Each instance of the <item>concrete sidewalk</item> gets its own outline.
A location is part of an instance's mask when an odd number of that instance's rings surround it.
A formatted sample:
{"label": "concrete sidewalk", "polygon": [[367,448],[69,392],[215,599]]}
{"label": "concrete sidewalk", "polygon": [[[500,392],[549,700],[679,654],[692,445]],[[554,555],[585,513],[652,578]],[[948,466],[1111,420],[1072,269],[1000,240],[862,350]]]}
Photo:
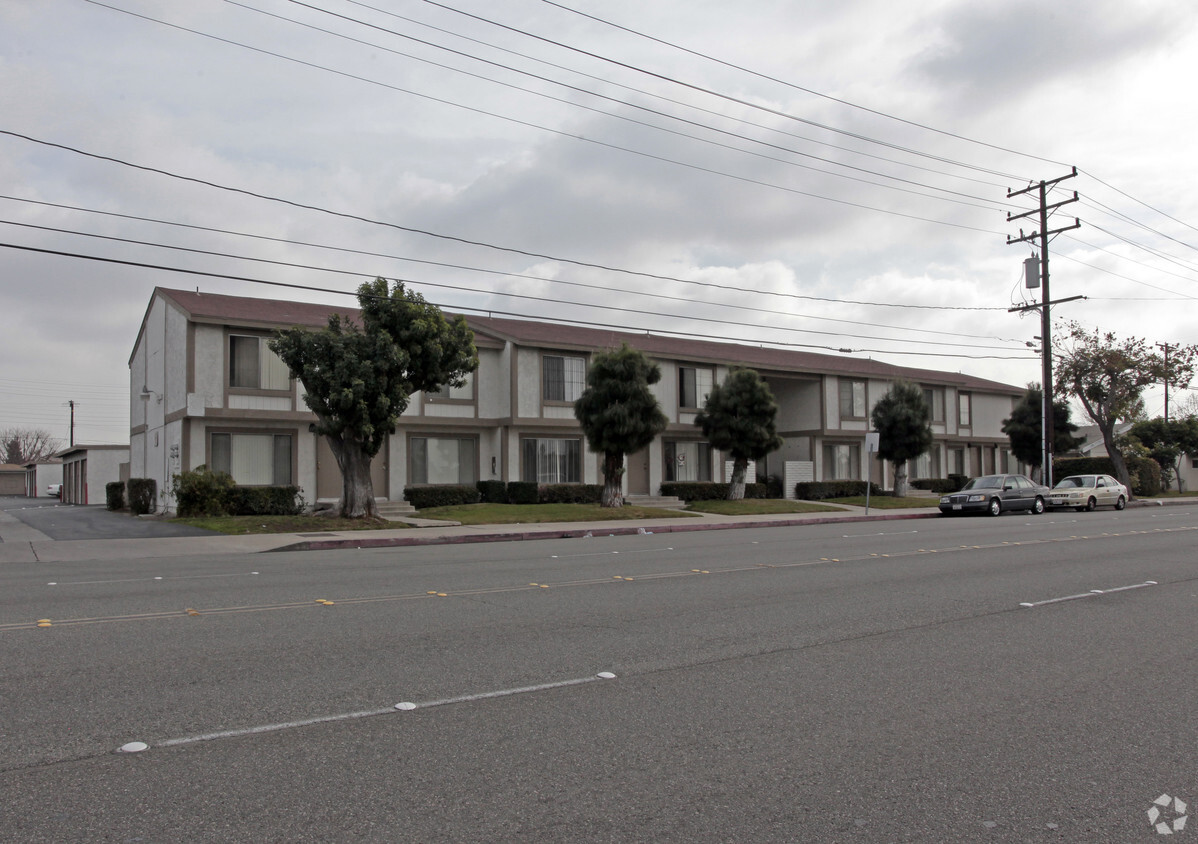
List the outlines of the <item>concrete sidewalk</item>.
{"label": "concrete sidewalk", "polygon": [[392,530],[311,532],[296,534],[258,534],[248,535],[55,541],[25,533],[7,521],[0,522],[0,563],[75,561],[255,553],[271,551],[325,550],[509,541],[627,535],[850,522],[929,518],[938,515],[936,507],[888,511],[872,508],[867,516],[863,508],[845,506],[843,512],[829,513],[728,516],[705,514],[648,519],[587,522],[489,525],[466,525],[415,520],[418,524]]}

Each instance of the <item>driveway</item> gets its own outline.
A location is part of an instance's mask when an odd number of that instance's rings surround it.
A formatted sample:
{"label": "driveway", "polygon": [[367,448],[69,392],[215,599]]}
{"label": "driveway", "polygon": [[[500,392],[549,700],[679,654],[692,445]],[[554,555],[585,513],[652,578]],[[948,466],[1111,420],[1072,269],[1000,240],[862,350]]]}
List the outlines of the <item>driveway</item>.
{"label": "driveway", "polygon": [[102,505],[68,505],[51,498],[29,498],[22,496],[0,496],[0,542],[12,541],[19,532],[22,540],[29,538],[29,528],[52,540],[119,539],[138,538],[201,536],[219,535],[211,531],[153,519],[135,518],[126,513],[110,512]]}

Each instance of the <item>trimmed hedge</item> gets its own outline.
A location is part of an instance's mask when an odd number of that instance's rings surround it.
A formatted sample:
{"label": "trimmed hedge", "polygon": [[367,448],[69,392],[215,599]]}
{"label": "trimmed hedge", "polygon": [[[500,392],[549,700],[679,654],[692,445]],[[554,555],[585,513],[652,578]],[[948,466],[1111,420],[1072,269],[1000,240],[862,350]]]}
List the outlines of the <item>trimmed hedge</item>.
{"label": "trimmed hedge", "polygon": [[106,508],[111,511],[118,511],[124,508],[124,502],[125,484],[119,481],[107,483],[105,487],[106,499]]}
{"label": "trimmed hedge", "polygon": [[[708,500],[724,500],[728,499],[729,483],[711,482],[663,482],[660,487],[661,495],[666,496],[673,496],[688,502]],[[770,497],[769,485],[765,483],[745,483],[745,499],[764,499]]]}
{"label": "trimmed hedge", "polygon": [[455,506],[478,503],[481,499],[481,494],[477,486],[467,485],[435,485],[431,486],[410,486],[405,488],[403,496],[418,510],[446,506]]}
{"label": "trimmed hedge", "polygon": [[228,491],[226,501],[227,512],[231,515],[241,516],[290,515],[298,515],[303,507],[304,501],[299,488],[293,485],[286,486],[252,487],[233,487]]}
{"label": "trimmed hedge", "polygon": [[[1161,468],[1157,462],[1151,458],[1129,457],[1124,459],[1129,473],[1133,495],[1148,497],[1158,495],[1163,489]],[[1053,477],[1057,480],[1071,475],[1082,474],[1107,474],[1115,476],[1114,467],[1109,457],[1095,457],[1093,458],[1067,458],[1053,461]]]}
{"label": "trimmed hedge", "polygon": [[484,480],[477,482],[477,487],[480,494],[480,500],[485,503],[508,503],[508,492],[506,482],[495,480]]}
{"label": "trimmed hedge", "polygon": [[[803,482],[797,483],[795,489],[797,498],[801,500],[819,500],[833,498],[864,496],[866,491],[866,482],[858,480],[837,480],[818,482]],[[871,496],[877,496],[885,494],[878,484],[869,483]]]}
{"label": "trimmed hedge", "polygon": [[134,515],[142,515],[151,513],[154,509],[157,490],[155,480],[150,478],[131,478],[128,482],[127,486],[129,501],[129,508]]}
{"label": "trimmed hedge", "polygon": [[535,504],[539,502],[539,492],[538,485],[534,482],[516,482],[515,481],[507,483],[507,488],[508,502],[512,504]]}
{"label": "trimmed hedge", "polygon": [[228,473],[211,471],[204,465],[200,465],[195,470],[187,471],[174,475],[172,479],[172,493],[176,502],[176,511],[180,517],[214,516],[230,514],[228,495],[235,485],[233,478]]}
{"label": "trimmed hedge", "polygon": [[538,503],[573,503],[598,504],[602,501],[603,486],[592,484],[554,484],[538,486]]}
{"label": "trimmed hedge", "polygon": [[[917,479],[911,482],[911,486],[916,489],[926,490],[939,494],[943,494],[955,492],[961,489],[964,484],[963,480],[959,483],[955,480],[951,478],[947,479],[941,479],[931,478],[929,479]],[[956,476],[958,479],[962,476]]]}

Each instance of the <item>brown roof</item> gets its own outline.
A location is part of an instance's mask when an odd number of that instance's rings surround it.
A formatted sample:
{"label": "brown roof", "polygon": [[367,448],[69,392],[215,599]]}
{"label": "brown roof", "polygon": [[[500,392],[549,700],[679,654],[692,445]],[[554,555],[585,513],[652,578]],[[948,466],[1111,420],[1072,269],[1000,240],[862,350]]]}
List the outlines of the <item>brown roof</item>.
{"label": "brown roof", "polygon": [[[649,354],[687,361],[729,365],[738,364],[765,370],[803,374],[831,374],[943,384],[1021,396],[1023,388],[958,373],[898,366],[877,360],[817,353],[793,349],[719,342],[648,333],[622,332],[561,323],[466,315],[467,321],[476,333],[519,345],[568,350],[588,350],[614,348],[624,342]],[[195,321],[249,324],[265,327],[298,326],[323,327],[334,312],[354,319],[359,309],[328,305],[182,291],[158,287],[155,292],[171,300]]]}

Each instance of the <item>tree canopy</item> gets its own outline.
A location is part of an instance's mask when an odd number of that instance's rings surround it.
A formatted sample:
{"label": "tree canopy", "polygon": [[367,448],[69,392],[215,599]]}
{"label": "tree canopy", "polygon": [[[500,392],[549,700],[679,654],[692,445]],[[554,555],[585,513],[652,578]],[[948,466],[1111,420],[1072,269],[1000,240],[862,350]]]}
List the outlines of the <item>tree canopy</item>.
{"label": "tree canopy", "polygon": [[733,472],[728,495],[729,500],[743,499],[748,461],[760,459],[781,446],[783,441],[776,431],[777,404],[770,388],[755,370],[747,369],[733,369],[722,383],[713,387],[695,421],[712,447],[731,455],[733,459]]}
{"label": "tree canopy", "polygon": [[268,345],[304,385],[306,405],[317,415],[316,433],[326,437],[341,470],[343,479],[342,516],[353,518],[376,514],[369,466],[407,407],[412,393],[445,385],[462,386],[466,374],[477,369],[478,359],[471,331],[462,315],[449,322],[436,306],[426,303],[419,293],[406,290],[400,281],[391,286],[385,279],[379,278],[358,287],[362,324],[333,314],[326,328],[318,331],[298,327],[278,332]]}
{"label": "tree canopy", "polygon": [[[1038,472],[1043,462],[1042,441],[1043,392],[1039,383],[1031,383],[1019,403],[1013,408],[1011,417],[1003,421],[1002,432],[1008,435],[1013,453],[1021,462],[1031,465]],[[1079,427],[1071,422],[1071,410],[1067,401],[1054,400],[1052,404],[1053,414],[1053,424],[1054,454],[1066,452],[1080,444],[1082,440],[1072,435]]]}
{"label": "tree canopy", "polygon": [[1161,466],[1163,479],[1166,488],[1170,488],[1178,457],[1183,454],[1198,455],[1198,417],[1166,420],[1159,418],[1138,421],[1128,430],[1128,435],[1137,440],[1146,450],[1149,456]]}
{"label": "tree canopy", "polygon": [[63,441],[53,436],[47,430],[23,427],[9,427],[0,432],[0,462],[15,465],[25,465],[46,460],[63,448]]}
{"label": "tree canopy", "polygon": [[896,381],[888,392],[875,406],[871,414],[872,427],[879,433],[879,458],[891,462],[894,469],[895,482],[894,495],[905,496],[907,483],[907,461],[919,457],[932,446],[933,436],[930,424],[931,410],[919,385],[904,381]]}
{"label": "tree canopy", "polygon": [[1168,361],[1144,340],[1135,337],[1120,341],[1113,332],[1089,331],[1074,321],[1065,335],[1053,342],[1059,356],[1056,368],[1057,395],[1077,397],[1089,417],[1100,429],[1117,478],[1130,489],[1130,475],[1115,436],[1115,426],[1121,420],[1133,420],[1143,416],[1143,392],[1148,386],[1165,383],[1175,388],[1188,386],[1193,376],[1198,347],[1190,346],[1171,347]]}
{"label": "tree canopy", "polygon": [[641,352],[624,343],[621,348],[595,355],[587,372],[587,386],[574,404],[574,414],[581,425],[591,451],[603,454],[604,489],[601,506],[618,507],[623,505],[622,484],[625,455],[639,451],[650,443],[669,423],[650,387],[661,380],[661,369]]}

